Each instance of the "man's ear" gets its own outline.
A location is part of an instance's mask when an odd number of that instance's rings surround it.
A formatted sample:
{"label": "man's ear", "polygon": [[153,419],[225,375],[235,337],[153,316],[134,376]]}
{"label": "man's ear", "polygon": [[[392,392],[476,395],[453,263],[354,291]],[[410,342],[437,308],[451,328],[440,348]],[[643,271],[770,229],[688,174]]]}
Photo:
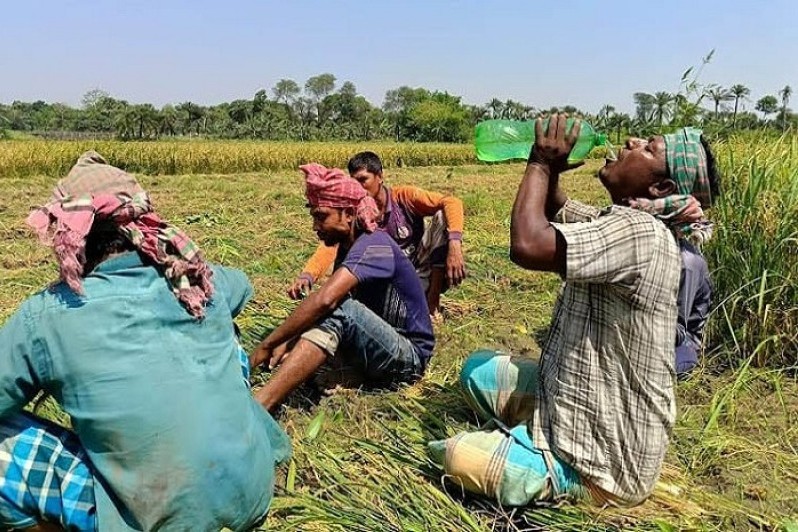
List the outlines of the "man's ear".
{"label": "man's ear", "polygon": [[656,198],[661,198],[675,194],[677,190],[677,186],[675,182],[671,179],[666,178],[656,183],[652,184],[649,188],[649,193],[651,197]]}
{"label": "man's ear", "polygon": [[346,223],[351,223],[354,221],[356,217],[356,213],[355,209],[351,208],[343,208],[345,209],[341,209],[341,215]]}

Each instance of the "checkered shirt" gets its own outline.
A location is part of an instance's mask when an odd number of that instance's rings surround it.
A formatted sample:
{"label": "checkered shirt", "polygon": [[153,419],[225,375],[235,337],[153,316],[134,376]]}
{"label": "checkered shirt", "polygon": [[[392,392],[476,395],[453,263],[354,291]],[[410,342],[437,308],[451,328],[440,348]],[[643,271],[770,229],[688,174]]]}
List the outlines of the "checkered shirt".
{"label": "checkered shirt", "polygon": [[553,451],[578,471],[586,483],[606,493],[609,499],[634,505],[649,495],[659,475],[676,414],[674,392],[674,351],[680,266],[679,250],[669,229],[651,215],[624,207],[613,206],[603,211],[569,200],[552,223],[567,242],[565,282],[557,302],[548,339],[542,353],[540,394],[531,428],[536,446]]}

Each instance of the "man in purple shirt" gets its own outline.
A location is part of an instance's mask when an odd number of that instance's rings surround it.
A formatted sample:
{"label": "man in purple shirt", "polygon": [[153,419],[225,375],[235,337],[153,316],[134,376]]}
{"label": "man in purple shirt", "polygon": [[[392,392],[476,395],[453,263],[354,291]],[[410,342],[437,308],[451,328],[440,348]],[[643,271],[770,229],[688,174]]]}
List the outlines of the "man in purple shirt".
{"label": "man in purple shirt", "polygon": [[252,366],[267,364],[269,368],[280,368],[255,397],[269,410],[274,410],[284,398],[311,376],[331,357],[339,365],[354,366],[373,386],[388,387],[415,381],[425,370],[435,342],[424,291],[413,266],[393,239],[377,227],[378,210],[375,202],[356,181],[337,169],[328,169],[316,163],[300,167],[306,173],[306,192],[314,229],[327,246],[339,245],[334,274],[319,290],[311,293],[281,325],[262,341],[249,359]]}

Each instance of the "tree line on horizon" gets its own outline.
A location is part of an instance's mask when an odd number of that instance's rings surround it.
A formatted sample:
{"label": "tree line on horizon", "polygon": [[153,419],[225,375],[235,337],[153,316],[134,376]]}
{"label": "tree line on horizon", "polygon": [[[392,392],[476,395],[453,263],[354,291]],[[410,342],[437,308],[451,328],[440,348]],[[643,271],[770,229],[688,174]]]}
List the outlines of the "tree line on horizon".
{"label": "tree line on horizon", "polygon": [[269,92],[262,88],[251,98],[204,106],[188,101],[157,107],[149,103],[133,103],[114,97],[106,91],[95,89],[85,94],[79,107],[41,101],[0,104],[0,137],[12,130],[43,137],[76,138],[93,135],[129,140],[187,137],[311,141],[343,140],[350,141],[386,140],[428,142],[466,142],[472,138],[474,125],[488,119],[530,120],[544,113],[563,112],[584,117],[599,129],[612,133],[619,141],[623,134],[649,135],[664,128],[685,125],[698,125],[720,133],[744,129],[769,129],[780,131],[798,127],[798,116],[788,107],[793,92],[789,84],[778,92],[752,100],[750,89],[741,83],[726,88],[716,84],[700,86],[695,81],[688,85],[690,90],[674,94],[662,91],[651,93],[639,92],[632,95],[636,110],[631,114],[619,112],[614,106],[604,105],[594,114],[569,105],[544,109],[513,100],[492,99],[482,106],[463,103],[462,97],[439,91],[405,86],[387,91],[382,106],[375,106],[359,93],[352,82],[346,81],[339,86],[334,74],[324,73],[310,78],[302,85],[291,79],[280,79]]}

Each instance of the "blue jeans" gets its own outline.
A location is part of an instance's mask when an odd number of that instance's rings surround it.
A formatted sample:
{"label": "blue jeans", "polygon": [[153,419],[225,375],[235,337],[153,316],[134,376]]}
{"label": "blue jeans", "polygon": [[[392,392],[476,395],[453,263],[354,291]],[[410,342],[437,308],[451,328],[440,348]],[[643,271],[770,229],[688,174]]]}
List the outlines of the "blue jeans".
{"label": "blue jeans", "polygon": [[[421,358],[414,344],[378,315],[361,303],[351,298],[346,300],[331,314],[316,325],[316,329],[308,332],[302,337],[319,346],[331,356],[340,357],[344,363],[354,366],[370,380],[369,384],[379,387],[392,387],[401,383],[411,383],[417,380],[425,370],[426,360]],[[320,339],[319,332],[327,336]]]}

